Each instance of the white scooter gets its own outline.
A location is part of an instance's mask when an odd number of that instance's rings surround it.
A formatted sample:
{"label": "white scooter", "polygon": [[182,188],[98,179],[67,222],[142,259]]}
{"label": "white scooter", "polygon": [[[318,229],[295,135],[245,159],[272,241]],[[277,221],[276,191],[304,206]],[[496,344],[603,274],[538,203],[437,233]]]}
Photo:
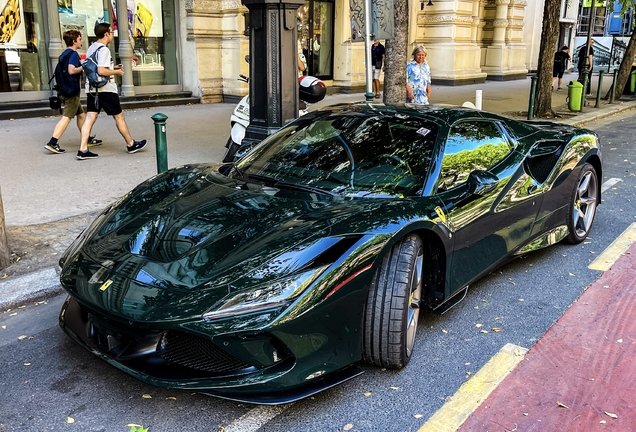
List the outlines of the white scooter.
{"label": "white scooter", "polygon": [[[225,146],[227,150],[223,160],[224,163],[233,162],[238,151],[244,139],[246,130],[250,122],[250,109],[249,94],[242,98],[235,108],[231,116],[231,132]],[[309,104],[321,101],[326,96],[326,85],[320,79],[310,76],[302,76],[298,78],[299,82],[299,98],[306,106],[299,111],[299,117],[307,113]],[[249,77],[240,74],[238,80],[249,83]]]}

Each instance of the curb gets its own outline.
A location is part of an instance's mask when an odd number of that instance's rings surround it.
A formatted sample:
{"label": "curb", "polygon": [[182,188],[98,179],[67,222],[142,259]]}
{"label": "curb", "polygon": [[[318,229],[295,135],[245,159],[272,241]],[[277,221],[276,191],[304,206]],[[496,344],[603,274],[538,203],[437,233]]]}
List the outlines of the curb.
{"label": "curb", "polygon": [[29,302],[36,301],[59,294],[63,291],[59,281],[59,276],[55,268],[51,267],[16,277],[0,283],[0,310],[5,310]]}

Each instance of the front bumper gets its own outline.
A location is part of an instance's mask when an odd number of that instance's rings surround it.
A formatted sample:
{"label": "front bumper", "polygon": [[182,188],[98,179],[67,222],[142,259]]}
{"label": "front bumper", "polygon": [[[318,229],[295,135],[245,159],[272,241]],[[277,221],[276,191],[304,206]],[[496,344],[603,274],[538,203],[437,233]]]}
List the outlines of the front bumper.
{"label": "front bumper", "polygon": [[132,322],[119,322],[88,309],[69,296],[63,306],[59,318],[60,327],[74,340],[96,355],[117,368],[142,381],[159,387],[198,391],[210,395],[243,402],[266,404],[288,403],[311,395],[359,375],[362,371],[354,365],[299,385],[292,377],[294,368],[298,366],[295,359],[281,341],[265,332],[253,333],[239,333],[219,338],[220,344],[215,343],[215,339],[173,329],[150,329]]}

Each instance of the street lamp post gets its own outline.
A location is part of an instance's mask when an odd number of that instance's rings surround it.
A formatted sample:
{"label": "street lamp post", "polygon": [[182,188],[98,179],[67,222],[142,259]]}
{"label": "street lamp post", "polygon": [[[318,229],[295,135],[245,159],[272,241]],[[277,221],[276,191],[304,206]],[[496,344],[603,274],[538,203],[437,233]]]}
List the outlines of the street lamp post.
{"label": "street lamp post", "polygon": [[297,9],[305,2],[301,0],[241,0],[249,10],[250,68],[250,123],[247,128],[244,143],[260,142],[290,121],[298,117],[298,105],[299,100],[298,89],[296,26],[297,22]]}

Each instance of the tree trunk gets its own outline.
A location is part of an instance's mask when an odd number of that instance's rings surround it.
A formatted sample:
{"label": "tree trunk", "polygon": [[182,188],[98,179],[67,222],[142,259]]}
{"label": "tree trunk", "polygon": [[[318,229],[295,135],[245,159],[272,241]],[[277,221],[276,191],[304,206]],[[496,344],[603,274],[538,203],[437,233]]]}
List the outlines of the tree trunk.
{"label": "tree trunk", "polygon": [[[630,77],[631,69],[636,52],[636,29],[632,33],[632,34],[620,65],[616,80],[615,100],[619,100],[623,94],[625,86]],[[609,99],[611,92],[611,88],[609,89],[604,99]]]}
{"label": "tree trunk", "polygon": [[394,38],[386,41],[385,72],[383,99],[383,103],[390,104],[404,103],[406,99],[406,74],[407,52],[408,24],[408,4],[407,0],[394,0]]}
{"label": "tree trunk", "polygon": [[10,265],[10,253],[6,236],[5,227],[5,223],[3,207],[2,202],[1,189],[0,192],[0,269],[4,269]]}
{"label": "tree trunk", "polygon": [[554,55],[557,49],[556,45],[558,36],[560,11],[560,0],[545,0],[543,16],[543,24],[538,62],[537,85],[535,97],[534,115],[537,117],[550,117],[555,116],[551,105],[552,101],[552,76],[554,61]]}

